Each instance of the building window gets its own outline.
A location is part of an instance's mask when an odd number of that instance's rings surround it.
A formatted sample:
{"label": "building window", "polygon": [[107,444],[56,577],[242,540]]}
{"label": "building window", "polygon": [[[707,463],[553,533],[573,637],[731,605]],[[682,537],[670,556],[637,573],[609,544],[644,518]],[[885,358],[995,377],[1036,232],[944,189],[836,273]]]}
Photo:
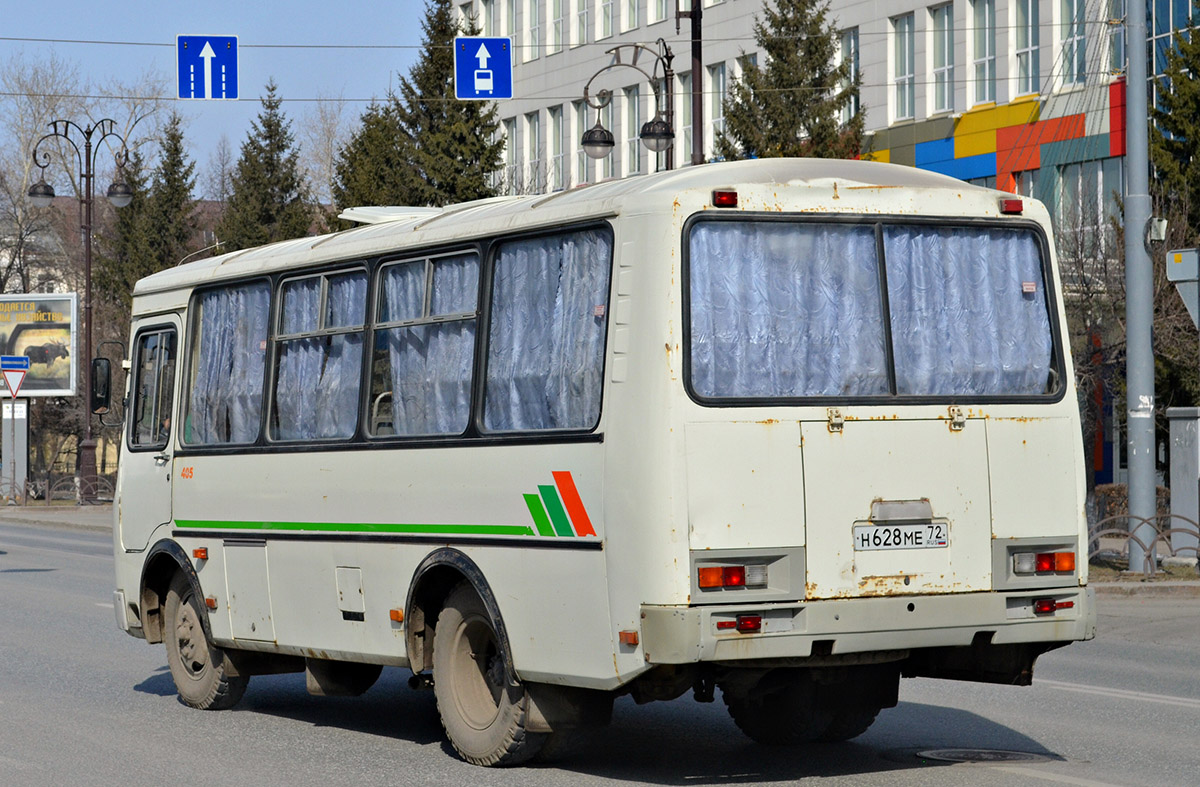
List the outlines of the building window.
{"label": "building window", "polygon": [[1175,30],[1186,31],[1191,26],[1190,17],[1191,0],[1156,0],[1151,6],[1147,20],[1148,34],[1153,42],[1153,67],[1152,76],[1161,76],[1165,71],[1167,60],[1167,54],[1174,45],[1173,37]]}
{"label": "building window", "polygon": [[1061,0],[1061,41],[1062,45],[1063,85],[1083,84],[1086,80],[1086,70],[1085,5],[1084,0]]}
{"label": "building window", "polygon": [[562,51],[567,34],[566,0],[550,0],[552,13],[551,26],[551,36],[549,53],[553,54]]}
{"label": "building window", "polygon": [[678,94],[680,102],[678,115],[681,147],[677,156],[680,165],[690,164],[693,145],[693,114],[692,91],[692,78],[690,73],[679,74],[679,87]]}
{"label": "building window", "polygon": [[498,24],[499,21],[495,10],[496,0],[481,0],[481,4],[483,20],[482,30],[486,36],[495,37],[499,35]]}
{"label": "building window", "polygon": [[[580,99],[572,103],[574,120],[574,138],[577,142],[581,141],[583,133],[590,127],[588,123],[588,108],[585,102]],[[580,144],[575,155],[575,161],[574,184],[581,184],[589,181],[588,170],[588,163],[590,159]]]}
{"label": "building window", "polygon": [[[850,86],[860,75],[859,32],[857,26],[842,31],[840,35],[840,48],[839,53],[843,62],[849,62],[850,70],[845,87]],[[842,124],[848,123],[859,113],[859,97],[856,92],[850,101],[842,110]]]}
{"label": "building window", "polygon": [[609,38],[613,33],[613,26],[614,0],[600,0],[600,17],[599,21],[600,25],[599,38]]}
{"label": "building window", "polygon": [[710,84],[710,112],[712,119],[712,141],[711,148],[715,149],[715,141],[718,134],[724,133],[724,107],[726,91],[726,67],[723,62],[709,67],[708,72]]}
{"label": "building window", "polygon": [[527,159],[529,163],[529,178],[528,185],[531,193],[541,192],[545,185],[544,163],[541,157],[542,145],[540,122],[540,113],[535,111],[526,115],[527,147]]}
{"label": "building window", "polygon": [[525,61],[530,61],[538,59],[542,42],[541,35],[542,0],[528,0],[528,20],[527,27],[529,38]]}
{"label": "building window", "polygon": [[996,51],[995,0],[973,0],[973,17],[974,31],[973,70],[974,100],[976,104],[995,101],[996,93]]}
{"label": "building window", "polygon": [[[605,179],[613,177],[614,173],[614,148],[601,160],[601,177]],[[599,111],[599,121],[604,128],[612,130],[613,126],[613,104],[610,102]]]}
{"label": "building window", "polygon": [[640,91],[638,85],[624,89],[626,124],[626,154],[627,174],[637,174],[641,172],[640,137],[641,120]]}
{"label": "building window", "polygon": [[910,119],[914,117],[915,78],[914,71],[914,14],[908,14],[893,19],[894,37],[894,57],[893,61],[894,71],[894,107],[896,120]]}
{"label": "building window", "polygon": [[[504,0],[505,4],[505,33],[513,38],[514,45],[519,44],[520,35],[516,25],[516,4],[517,0]],[[516,59],[514,56],[514,63]]]}
{"label": "building window", "polygon": [[518,194],[518,185],[520,170],[520,161],[515,118],[509,118],[502,121],[505,141],[505,167],[504,176],[507,194]]}
{"label": "building window", "polygon": [[623,20],[622,31],[632,30],[638,26],[638,0],[626,0],[624,7],[624,16]]}
{"label": "building window", "polygon": [[1115,74],[1124,72],[1126,65],[1125,42],[1125,27],[1124,23],[1125,11],[1125,0],[1110,0],[1110,19],[1115,20],[1109,27],[1109,67],[1111,72]]}
{"label": "building window", "polygon": [[945,112],[953,110],[954,100],[954,40],[953,3],[931,8],[933,44],[934,112]]}
{"label": "building window", "polygon": [[576,32],[574,42],[576,46],[586,44],[591,40],[591,29],[590,0],[576,0],[577,5],[576,18]]}
{"label": "building window", "polygon": [[550,184],[552,190],[557,191],[565,189],[567,184],[567,162],[563,142],[564,134],[563,125],[564,115],[561,107],[550,107],[548,111],[550,130]]}
{"label": "building window", "polygon": [[1040,28],[1039,22],[1040,18],[1039,0],[1017,0],[1016,11],[1016,50],[1019,94],[1032,94],[1040,92],[1040,70],[1039,66]]}
{"label": "building window", "polygon": [[648,7],[649,23],[661,22],[667,18],[668,4],[667,0],[650,0]]}

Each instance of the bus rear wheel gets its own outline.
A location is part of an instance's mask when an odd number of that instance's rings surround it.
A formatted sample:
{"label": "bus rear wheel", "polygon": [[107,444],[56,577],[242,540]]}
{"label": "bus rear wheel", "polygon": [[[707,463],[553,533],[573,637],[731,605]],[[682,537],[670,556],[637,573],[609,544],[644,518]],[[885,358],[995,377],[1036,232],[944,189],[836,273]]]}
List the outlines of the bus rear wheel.
{"label": "bus rear wheel", "polygon": [[528,760],[538,753],[547,736],[528,732],[525,728],[529,711],[529,697],[524,687],[514,681],[510,682],[494,624],[485,606],[472,586],[462,582],[452,590],[438,618],[434,634],[433,665],[435,695],[440,716],[449,741],[465,761],[482,766],[514,765]]}
{"label": "bus rear wheel", "polygon": [[819,740],[831,727],[833,721],[832,710],[819,701],[818,686],[807,673],[799,670],[781,670],[751,692],[737,692],[723,691],[723,697],[733,721],[743,732],[756,742],[773,745],[790,745]]}
{"label": "bus rear wheel", "polygon": [[165,601],[164,637],[169,668],[180,697],[185,704],[203,710],[217,710],[231,708],[241,699],[247,687],[249,678],[245,676],[235,677],[230,675],[223,650],[209,642],[202,621],[203,612],[193,586],[182,573],[177,573],[171,583]]}

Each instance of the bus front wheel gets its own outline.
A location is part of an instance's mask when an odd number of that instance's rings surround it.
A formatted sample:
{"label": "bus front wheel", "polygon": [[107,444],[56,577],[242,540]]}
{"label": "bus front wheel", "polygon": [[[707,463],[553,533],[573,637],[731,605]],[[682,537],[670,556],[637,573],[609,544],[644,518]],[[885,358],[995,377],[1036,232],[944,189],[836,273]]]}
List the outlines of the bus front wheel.
{"label": "bus front wheel", "polygon": [[495,625],[473,586],[464,582],[452,589],[438,618],[434,634],[433,663],[434,689],[438,710],[449,741],[464,760],[481,766],[512,765],[526,761],[538,753],[547,736],[528,732],[525,728],[528,719],[530,702],[527,692],[518,682],[509,680]]}
{"label": "bus front wheel", "polygon": [[203,710],[218,710],[233,707],[242,697],[247,687],[249,678],[245,676],[235,677],[230,675],[223,650],[209,642],[202,621],[203,612],[194,587],[182,573],[177,573],[170,584],[165,603],[165,624],[164,637],[169,668],[180,697],[185,704]]}

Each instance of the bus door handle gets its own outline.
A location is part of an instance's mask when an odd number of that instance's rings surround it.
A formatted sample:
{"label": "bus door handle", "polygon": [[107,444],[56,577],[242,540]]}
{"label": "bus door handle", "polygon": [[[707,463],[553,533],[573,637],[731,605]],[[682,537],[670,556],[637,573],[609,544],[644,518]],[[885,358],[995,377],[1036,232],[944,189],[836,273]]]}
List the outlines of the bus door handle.
{"label": "bus door handle", "polygon": [[161,466],[166,464],[171,458],[169,453],[163,452],[153,457],[156,465]]}

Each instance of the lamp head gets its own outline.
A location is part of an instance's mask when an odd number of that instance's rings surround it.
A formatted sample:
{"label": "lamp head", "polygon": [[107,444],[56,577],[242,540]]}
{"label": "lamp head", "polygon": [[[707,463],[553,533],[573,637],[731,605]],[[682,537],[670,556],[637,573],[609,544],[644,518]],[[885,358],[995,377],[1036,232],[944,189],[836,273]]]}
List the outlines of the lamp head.
{"label": "lamp head", "polygon": [[27,193],[31,201],[36,207],[43,208],[49,207],[55,196],[54,188],[49,184],[45,182],[43,177],[38,183],[31,185]]}
{"label": "lamp head", "polygon": [[656,115],[653,119],[642,125],[640,132],[640,138],[643,144],[651,151],[657,153],[663,152],[673,145],[675,135],[672,128],[662,117]]}
{"label": "lamp head", "polygon": [[107,196],[111,203],[117,208],[123,208],[127,206],[132,202],[133,196],[133,190],[128,184],[120,180],[112,182],[107,191]]}
{"label": "lamp head", "polygon": [[612,132],[605,129],[598,120],[596,125],[584,133],[581,140],[581,144],[588,156],[594,159],[601,159],[608,155],[616,143]]}

